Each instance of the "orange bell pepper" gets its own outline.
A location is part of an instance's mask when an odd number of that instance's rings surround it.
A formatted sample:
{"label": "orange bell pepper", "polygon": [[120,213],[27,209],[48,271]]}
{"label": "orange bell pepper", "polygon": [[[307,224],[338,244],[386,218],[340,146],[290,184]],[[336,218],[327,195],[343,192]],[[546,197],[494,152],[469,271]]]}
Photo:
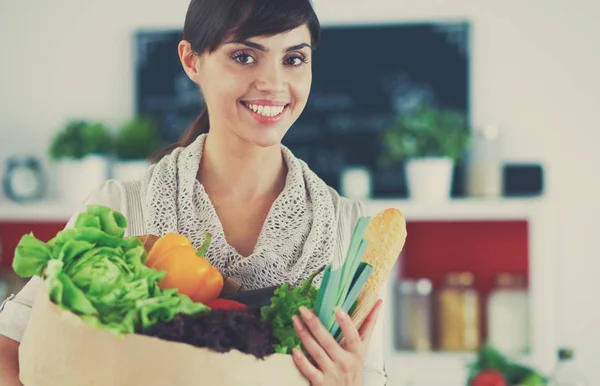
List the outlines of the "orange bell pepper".
{"label": "orange bell pepper", "polygon": [[170,233],[163,236],[156,241],[148,254],[146,265],[159,271],[167,271],[164,277],[158,284],[161,289],[176,288],[181,293],[186,295],[195,302],[204,303],[216,298],[220,295],[224,282],[222,274],[204,258],[211,241],[211,235],[205,232],[205,240],[201,248],[196,251],[187,237],[174,233]]}
{"label": "orange bell pepper", "polygon": [[167,251],[177,246],[193,247],[191,241],[184,235],[176,233],[169,233],[157,239],[150,250],[147,255],[146,266],[152,267],[157,261],[159,259],[163,257]]}

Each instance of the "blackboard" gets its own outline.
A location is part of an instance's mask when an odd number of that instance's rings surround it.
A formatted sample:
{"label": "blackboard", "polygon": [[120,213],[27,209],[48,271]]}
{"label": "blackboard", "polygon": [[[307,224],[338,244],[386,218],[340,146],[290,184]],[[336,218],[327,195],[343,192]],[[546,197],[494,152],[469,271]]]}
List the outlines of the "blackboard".
{"label": "blackboard", "polygon": [[[372,172],[374,197],[406,196],[405,182],[401,166],[383,166],[378,162],[381,149],[380,132],[399,114],[419,104],[425,104],[462,111],[469,117],[469,24],[465,22],[437,23],[378,25],[324,26],[320,43],[312,59],[313,79],[311,94],[306,109],[288,133],[283,142],[333,188],[338,189],[340,173],[345,167],[359,165],[368,167]],[[146,31],[136,33],[136,112],[154,116],[160,123],[162,139],[165,143],[174,142],[199,112],[202,100],[196,87],[183,72],[177,54],[177,46],[182,32],[175,30]],[[460,164],[455,174],[454,196],[462,195],[462,174]]]}

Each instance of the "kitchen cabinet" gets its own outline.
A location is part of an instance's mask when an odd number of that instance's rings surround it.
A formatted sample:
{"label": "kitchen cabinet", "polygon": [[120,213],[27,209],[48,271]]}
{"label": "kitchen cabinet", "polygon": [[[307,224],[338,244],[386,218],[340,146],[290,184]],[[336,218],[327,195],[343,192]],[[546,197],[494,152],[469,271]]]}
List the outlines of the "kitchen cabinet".
{"label": "kitchen cabinet", "polygon": [[[457,199],[435,204],[413,202],[409,200],[375,200],[366,202],[367,214],[372,215],[388,207],[398,208],[403,212],[407,222],[407,240],[404,250],[386,284],[385,329],[385,352],[390,385],[405,386],[465,386],[467,366],[474,358],[474,352],[448,352],[435,350],[417,352],[396,349],[395,341],[395,293],[398,281],[401,277],[413,279],[428,278],[438,289],[447,273],[454,271],[469,271],[475,275],[475,288],[481,293],[484,301],[493,287],[496,274],[503,272],[517,273],[525,276],[529,295],[529,351],[512,358],[544,372],[550,371],[555,363],[555,354],[557,350],[554,258],[552,246],[552,214],[549,203],[543,198],[509,199]],[[481,338],[484,342],[487,335],[485,314],[482,319]]]}

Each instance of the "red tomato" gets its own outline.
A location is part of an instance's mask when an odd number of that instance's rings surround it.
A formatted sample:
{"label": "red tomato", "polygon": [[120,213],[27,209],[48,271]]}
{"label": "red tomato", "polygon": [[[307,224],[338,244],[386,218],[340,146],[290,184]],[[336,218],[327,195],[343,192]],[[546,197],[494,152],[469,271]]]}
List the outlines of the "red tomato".
{"label": "red tomato", "polygon": [[472,380],[470,386],[509,386],[504,376],[501,372],[494,370],[485,370],[478,373]]}
{"label": "red tomato", "polygon": [[248,308],[247,306],[241,303],[232,300],[226,299],[217,298],[203,303],[212,309],[226,309],[243,310]]}

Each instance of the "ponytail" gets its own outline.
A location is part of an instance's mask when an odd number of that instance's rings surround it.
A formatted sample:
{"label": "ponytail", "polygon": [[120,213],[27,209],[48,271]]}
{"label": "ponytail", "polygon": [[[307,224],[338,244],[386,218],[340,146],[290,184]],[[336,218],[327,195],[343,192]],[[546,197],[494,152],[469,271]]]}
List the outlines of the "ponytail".
{"label": "ponytail", "polygon": [[208,110],[205,106],[201,112],[188,128],[187,128],[178,141],[164,148],[157,151],[150,156],[151,163],[157,163],[160,159],[169,154],[175,149],[179,147],[185,147],[193,143],[200,135],[208,133],[210,125],[209,122]]}

